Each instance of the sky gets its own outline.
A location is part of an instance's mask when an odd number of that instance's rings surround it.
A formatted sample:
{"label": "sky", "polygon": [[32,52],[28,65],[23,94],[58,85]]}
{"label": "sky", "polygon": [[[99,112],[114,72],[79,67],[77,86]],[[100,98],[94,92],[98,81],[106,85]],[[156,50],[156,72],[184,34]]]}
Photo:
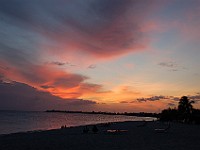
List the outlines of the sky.
{"label": "sky", "polygon": [[200,54],[200,0],[83,0],[14,0],[10,1],[6,0],[0,0],[0,109],[5,110],[35,110],[56,109],[69,110],[127,112],[159,112],[163,109],[170,107],[172,108],[177,107],[180,97],[184,95],[195,101],[194,108],[200,108],[200,62],[199,58]]}

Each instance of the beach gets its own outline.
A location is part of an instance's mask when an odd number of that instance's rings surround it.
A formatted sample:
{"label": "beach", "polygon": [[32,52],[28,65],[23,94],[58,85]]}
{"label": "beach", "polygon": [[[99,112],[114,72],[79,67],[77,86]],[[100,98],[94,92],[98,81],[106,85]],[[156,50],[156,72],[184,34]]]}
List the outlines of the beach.
{"label": "beach", "polygon": [[[146,149],[155,150],[190,150],[200,150],[199,138],[200,139],[200,125],[192,125],[177,123],[170,123],[170,128],[168,129],[168,123],[163,123],[158,121],[144,122],[134,122],[121,122],[109,124],[100,124],[96,125],[98,129],[98,133],[93,133],[91,130],[93,125],[88,126],[90,132],[86,133],[83,133],[84,126],[74,127],[63,129],[59,129],[43,131],[39,131],[19,133],[3,135],[0,135],[0,150],[65,150],[128,150],[148,150]],[[155,128],[156,129],[160,129],[159,133]],[[167,129],[166,131],[163,129]]]}

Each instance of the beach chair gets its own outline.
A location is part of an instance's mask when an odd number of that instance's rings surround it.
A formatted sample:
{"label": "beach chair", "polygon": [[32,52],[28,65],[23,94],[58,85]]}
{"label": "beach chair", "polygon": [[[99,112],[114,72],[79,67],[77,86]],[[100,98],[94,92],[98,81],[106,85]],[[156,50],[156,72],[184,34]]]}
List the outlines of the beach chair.
{"label": "beach chair", "polygon": [[115,134],[113,135],[118,134],[122,134],[128,132],[128,130],[124,130],[114,129],[109,129],[111,130],[106,130],[105,133],[108,134]]}
{"label": "beach chair", "polygon": [[168,132],[171,127],[170,123],[167,124],[169,125],[165,128],[159,128],[153,129],[158,133],[164,133]]}

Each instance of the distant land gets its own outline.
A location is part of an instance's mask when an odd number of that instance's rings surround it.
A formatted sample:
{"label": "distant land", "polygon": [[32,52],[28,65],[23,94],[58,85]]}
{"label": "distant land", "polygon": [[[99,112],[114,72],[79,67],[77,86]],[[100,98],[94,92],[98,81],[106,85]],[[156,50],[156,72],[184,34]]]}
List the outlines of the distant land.
{"label": "distant land", "polygon": [[99,112],[91,111],[93,112],[81,111],[72,111],[56,110],[47,110],[44,112],[53,113],[74,113],[89,114],[96,114],[111,115],[122,115],[131,116],[146,117],[153,117],[157,118],[159,117],[159,113],[154,113],[142,112],[136,113],[132,112],[132,113],[125,112],[121,113],[117,112],[118,113],[112,112],[105,112],[97,111]]}

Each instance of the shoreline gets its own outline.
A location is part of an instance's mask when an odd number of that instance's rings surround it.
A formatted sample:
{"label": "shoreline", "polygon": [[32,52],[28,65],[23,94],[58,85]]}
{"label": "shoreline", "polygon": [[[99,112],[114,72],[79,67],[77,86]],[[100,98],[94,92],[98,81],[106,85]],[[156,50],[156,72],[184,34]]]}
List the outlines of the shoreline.
{"label": "shoreline", "polygon": [[[0,134],[0,137],[3,136],[17,134],[21,134],[32,133],[45,132],[57,130],[62,130],[62,125],[60,128],[48,129],[31,130],[27,131],[22,131],[10,133],[4,134]],[[65,131],[65,129],[78,128],[82,128],[86,126],[92,126],[97,125],[95,126],[100,126],[104,124],[114,124],[119,123],[134,122],[141,122],[141,123],[144,121],[120,121],[118,122],[111,122],[101,123],[93,124],[89,124],[74,126],[66,126],[68,127],[64,128]],[[148,122],[152,122],[150,121],[145,121]]]}
{"label": "shoreline", "polygon": [[[20,127],[21,128],[5,128],[4,130],[1,126],[0,130],[2,128],[2,131],[0,132],[0,136],[3,135],[19,133],[33,132],[42,131],[58,129],[62,128],[60,127],[62,126],[73,127],[77,127],[81,126],[90,125],[106,123],[112,123],[128,121],[140,121],[144,120],[148,121],[157,120],[157,118],[149,117],[145,117],[131,116],[127,116],[127,118],[123,118],[124,116],[122,115],[116,115],[119,116],[117,119],[107,118],[107,119],[103,117],[107,115],[102,114],[97,114],[100,115],[100,116],[102,115],[101,120],[92,120],[87,122],[83,121],[83,120],[79,122],[75,122],[71,124],[69,124],[66,122],[61,122],[57,124],[55,125],[57,126],[51,126],[51,121],[46,125],[48,126],[43,126],[43,123],[42,126],[34,126],[30,128],[28,126],[24,128]],[[91,114],[93,116],[93,115],[97,115],[95,114]],[[89,114],[87,114],[85,115],[91,115]],[[120,116],[122,116],[122,118],[120,118]],[[65,119],[64,117],[63,119]]]}
{"label": "shoreline", "polygon": [[[109,126],[104,126],[101,124],[95,124],[99,130],[98,134],[91,132],[92,125],[87,126],[90,130],[89,133],[85,134],[82,132],[84,126],[73,127],[64,129],[56,129],[37,132],[16,133],[0,136],[0,149],[5,150],[17,149],[22,150],[47,150],[62,150],[66,149],[77,150],[111,150],[118,149],[133,150],[131,149],[139,150],[154,149],[169,150],[173,150],[177,149],[184,150],[192,149],[193,150],[199,150],[200,146],[198,143],[200,136],[200,125],[190,125],[178,123],[171,123],[171,128],[166,132],[156,132],[155,129],[161,129],[167,127],[167,123],[163,123],[158,121],[149,121],[145,126],[143,121],[128,121],[124,122],[118,122],[114,123]],[[105,132],[109,130],[112,131],[116,130],[118,132]]]}

